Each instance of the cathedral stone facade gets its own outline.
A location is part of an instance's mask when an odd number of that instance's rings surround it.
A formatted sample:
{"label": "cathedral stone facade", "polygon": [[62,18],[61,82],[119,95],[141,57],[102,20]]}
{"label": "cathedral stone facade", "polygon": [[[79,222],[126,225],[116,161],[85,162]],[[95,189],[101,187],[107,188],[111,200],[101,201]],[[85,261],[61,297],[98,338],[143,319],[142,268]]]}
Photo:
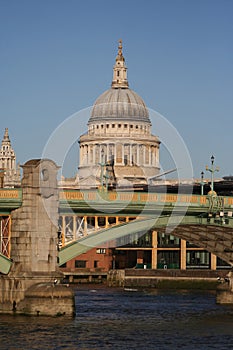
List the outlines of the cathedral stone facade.
{"label": "cathedral stone facade", "polygon": [[118,48],[118,52],[113,70],[113,78],[111,88],[103,93],[96,101],[92,109],[91,115],[88,122],[88,132],[80,137],[79,143],[80,147],[79,180],[80,187],[94,186],[108,182],[119,186],[123,186],[131,184],[146,184],[149,178],[156,176],[159,172],[159,149],[160,143],[159,138],[151,134],[151,122],[149,118],[149,114],[145,104],[141,97],[129,88],[127,77],[127,69],[122,51],[122,43],[120,39]]}
{"label": "cathedral stone facade", "polygon": [[10,188],[14,187],[18,187],[21,186],[20,175],[20,169],[19,165],[16,165],[16,156],[14,151],[11,145],[11,142],[9,138],[8,128],[6,128],[5,131],[3,139],[1,144],[0,155],[0,187]]}

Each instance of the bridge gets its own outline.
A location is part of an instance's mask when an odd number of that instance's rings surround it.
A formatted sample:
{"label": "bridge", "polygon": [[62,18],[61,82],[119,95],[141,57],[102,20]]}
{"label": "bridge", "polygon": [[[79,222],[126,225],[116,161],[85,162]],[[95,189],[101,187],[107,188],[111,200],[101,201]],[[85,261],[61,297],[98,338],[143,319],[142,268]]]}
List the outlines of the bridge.
{"label": "bridge", "polygon": [[[216,255],[228,263],[233,265],[233,221],[232,217],[233,205],[233,197],[223,197],[208,195],[170,194],[162,193],[156,193],[111,191],[107,192],[96,190],[83,191],[77,190],[60,190],[59,195],[59,212],[61,220],[60,228],[62,235],[62,246],[59,252],[59,265],[63,265],[64,263],[94,247],[108,244],[110,247],[110,242],[126,235],[145,232],[152,229],[173,235],[190,242]],[[1,241],[0,268],[2,273],[8,273],[12,264],[10,252],[10,225],[11,211],[19,208],[22,204],[22,189],[0,189]],[[82,236],[77,238],[77,225],[73,225],[71,239],[66,240],[65,217],[75,218],[77,216],[82,218],[84,228]],[[105,223],[101,228],[98,224],[98,217],[105,217]],[[95,221],[92,225],[88,224],[88,219],[94,216]]]}
{"label": "bridge", "polygon": [[[74,311],[74,298],[72,290],[68,290],[65,286],[56,287],[54,283],[63,277],[57,266],[94,247],[110,246],[112,242],[128,235],[141,234],[154,230],[179,237],[207,250],[233,265],[233,247],[232,243],[233,223],[232,213],[233,209],[233,197],[220,197],[213,194],[205,196],[178,194],[108,191],[94,190],[96,191],[61,190],[57,188],[57,172],[58,168],[54,162],[48,159],[42,160],[37,159],[26,162],[23,166],[22,188],[14,189],[0,189],[0,312],[13,312],[32,314],[38,313],[53,315],[59,313],[71,315]],[[226,294],[221,300],[233,303],[233,278],[231,278]]]}

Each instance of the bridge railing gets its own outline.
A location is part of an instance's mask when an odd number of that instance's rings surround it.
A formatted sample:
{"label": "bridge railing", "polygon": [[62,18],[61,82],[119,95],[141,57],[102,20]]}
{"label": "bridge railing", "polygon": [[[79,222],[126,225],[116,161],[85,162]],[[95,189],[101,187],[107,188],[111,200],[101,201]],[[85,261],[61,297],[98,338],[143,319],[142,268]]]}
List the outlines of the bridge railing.
{"label": "bridge railing", "polygon": [[[92,191],[68,190],[64,190],[60,192],[60,201],[77,202],[77,201],[92,202],[98,202],[104,200],[110,202],[130,202],[133,204],[153,203],[170,204],[183,204],[193,206],[209,206],[210,196],[206,195],[196,195],[161,193],[156,193],[134,192],[108,192]],[[233,208],[233,197],[227,197],[222,197],[224,206],[231,207]]]}
{"label": "bridge railing", "polygon": [[20,188],[0,188],[0,213],[6,213],[10,214],[11,211],[18,208],[22,205],[22,189]]}

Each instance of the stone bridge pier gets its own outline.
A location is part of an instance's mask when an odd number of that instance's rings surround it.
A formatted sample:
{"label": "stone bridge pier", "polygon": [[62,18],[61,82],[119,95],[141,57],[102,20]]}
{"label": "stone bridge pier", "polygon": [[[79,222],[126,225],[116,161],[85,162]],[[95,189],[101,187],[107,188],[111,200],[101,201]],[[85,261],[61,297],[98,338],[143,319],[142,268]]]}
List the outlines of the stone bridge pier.
{"label": "stone bridge pier", "polygon": [[233,272],[231,271],[227,274],[226,278],[222,279],[219,280],[219,285],[217,289],[217,294],[216,299],[217,303],[222,304],[233,304]]}
{"label": "stone bridge pier", "polygon": [[57,175],[58,167],[53,161],[46,159],[35,159],[27,162],[23,165],[22,192],[23,201],[22,206],[12,212],[11,243],[11,258],[13,262],[9,275],[0,275],[0,313],[6,313],[40,315],[66,315],[70,316],[74,314],[75,309],[74,302],[74,296],[72,290],[68,287],[59,283],[63,276],[58,267],[57,231],[59,199],[58,198]]}

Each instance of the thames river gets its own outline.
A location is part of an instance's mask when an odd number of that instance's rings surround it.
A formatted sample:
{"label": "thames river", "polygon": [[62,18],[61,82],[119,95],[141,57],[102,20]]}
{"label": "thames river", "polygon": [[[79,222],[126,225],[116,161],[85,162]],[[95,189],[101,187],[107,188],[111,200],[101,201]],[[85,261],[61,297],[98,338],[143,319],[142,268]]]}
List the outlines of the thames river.
{"label": "thames river", "polygon": [[76,295],[76,317],[72,319],[39,317],[9,316],[4,315],[0,316],[0,350],[23,349],[86,349],[157,349],[185,349],[190,350],[205,349],[233,349],[233,306],[216,305],[215,300],[215,294],[210,292],[190,291],[143,291],[116,289],[110,289],[100,286],[79,286],[75,289]]}

